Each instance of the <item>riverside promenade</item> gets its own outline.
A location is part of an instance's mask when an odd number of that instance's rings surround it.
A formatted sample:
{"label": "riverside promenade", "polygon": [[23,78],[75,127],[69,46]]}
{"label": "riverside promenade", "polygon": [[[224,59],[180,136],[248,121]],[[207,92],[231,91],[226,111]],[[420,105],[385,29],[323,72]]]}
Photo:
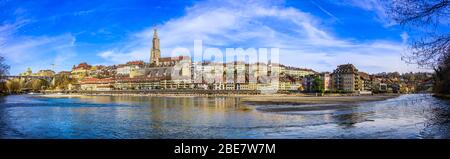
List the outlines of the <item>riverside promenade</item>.
{"label": "riverside promenade", "polygon": [[257,90],[212,90],[190,89],[167,89],[165,90],[119,90],[97,91],[75,90],[59,90],[61,91],[53,90],[49,90],[43,91],[43,93],[48,94],[62,93],[63,94],[72,94],[95,95],[149,95],[154,94],[158,95],[159,94],[164,95],[162,94],[179,95],[194,95],[192,96],[199,95],[257,95],[261,94],[261,91]]}

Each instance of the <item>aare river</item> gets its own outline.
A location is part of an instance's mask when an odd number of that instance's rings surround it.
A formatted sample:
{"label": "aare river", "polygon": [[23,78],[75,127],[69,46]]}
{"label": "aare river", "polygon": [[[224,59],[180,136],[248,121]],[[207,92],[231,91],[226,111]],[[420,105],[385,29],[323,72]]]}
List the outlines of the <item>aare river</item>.
{"label": "aare river", "polygon": [[31,95],[15,95],[0,97],[0,138],[13,139],[19,138],[32,139],[104,139],[161,138],[217,138],[221,139],[252,138],[367,138],[450,138],[450,102],[425,94],[416,94],[412,95],[402,95],[398,97],[382,101],[337,105],[326,107],[329,105],[318,105],[327,109],[281,109],[286,111],[271,111],[279,107],[311,107],[316,105],[246,105],[240,102],[238,97],[163,97],[95,96],[56,98],[50,98]]}

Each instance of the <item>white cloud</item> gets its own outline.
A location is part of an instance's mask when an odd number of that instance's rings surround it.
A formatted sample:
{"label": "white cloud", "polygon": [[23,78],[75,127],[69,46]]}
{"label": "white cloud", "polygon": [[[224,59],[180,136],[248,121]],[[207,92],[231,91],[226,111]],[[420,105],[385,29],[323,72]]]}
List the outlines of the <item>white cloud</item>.
{"label": "white cloud", "polygon": [[340,19],[338,18],[333,14],[329,11],[324,8],[320,5],[314,2],[315,1],[309,1],[313,4],[319,9],[323,12],[337,21],[340,21]]}
{"label": "white cloud", "polygon": [[50,69],[52,63],[60,67],[57,70],[69,69],[69,65],[65,65],[76,56],[75,47],[76,38],[70,33],[53,36],[16,36],[15,34],[24,26],[30,23],[30,20],[18,18],[21,19],[11,23],[0,23],[0,56],[6,57],[6,63],[11,66],[10,74],[15,74],[24,71],[29,67],[35,69],[35,71],[42,69]]}
{"label": "white cloud", "polygon": [[19,28],[26,24],[27,24],[28,21],[26,20],[21,20],[13,23],[9,23],[1,24],[0,22],[0,48],[4,47],[7,43],[8,41],[11,37],[17,30]]}
{"label": "white cloud", "polygon": [[[111,50],[105,51],[98,54],[101,57],[105,59],[109,59],[107,60],[116,64],[119,63],[123,63],[128,61],[141,60],[149,61],[145,59],[150,59],[144,57],[147,56],[149,57],[149,55],[146,55],[151,51],[147,50],[140,50],[138,49],[134,50],[134,49],[130,52],[122,53],[117,51]],[[143,47],[142,49],[144,49]]]}
{"label": "white cloud", "polygon": [[[7,44],[0,48],[0,55],[5,57],[8,61],[7,62],[12,66],[10,72],[14,74],[25,70],[29,67],[36,69],[51,69],[50,64],[55,64],[60,66],[65,65],[69,60],[76,55],[73,49],[75,39],[72,35],[68,34],[65,34],[53,37],[48,37],[44,36],[40,37],[21,37],[17,39],[12,40],[8,40]],[[63,68],[67,69],[67,65]]]}
{"label": "white cloud", "polygon": [[[349,4],[355,7],[357,7],[365,10],[374,12],[376,16],[375,17],[376,20],[382,23],[385,27],[389,27],[390,26],[395,25],[395,22],[389,18],[388,14],[387,13],[386,3],[390,2],[386,0],[351,0],[349,1],[345,1],[348,3],[342,3],[345,4]],[[337,1],[334,2],[341,3],[343,2],[341,1],[337,2]]]}
{"label": "white cloud", "polygon": [[[404,45],[400,42],[379,40],[363,42],[335,37],[332,33],[321,26],[320,19],[310,14],[295,8],[283,6],[281,2],[276,3],[265,1],[229,1],[224,2],[212,1],[201,2],[191,7],[187,8],[184,16],[172,19],[157,26],[161,42],[162,56],[169,56],[171,48],[184,47],[192,49],[194,40],[203,40],[205,47],[212,46],[221,48],[232,47],[257,48],[280,47],[280,62],[296,66],[308,67],[322,71],[332,71],[338,64],[347,63],[354,63],[364,71],[372,72],[393,71],[407,72],[417,70],[415,66],[407,66],[401,59],[401,55],[404,50]],[[150,52],[152,35],[153,31],[151,27],[129,37],[125,43],[109,50],[98,54],[101,57],[110,62],[123,63],[127,61],[139,59],[147,61]],[[379,11],[383,11],[379,7],[364,3],[360,3],[361,7]],[[374,1],[367,1],[374,4]]]}

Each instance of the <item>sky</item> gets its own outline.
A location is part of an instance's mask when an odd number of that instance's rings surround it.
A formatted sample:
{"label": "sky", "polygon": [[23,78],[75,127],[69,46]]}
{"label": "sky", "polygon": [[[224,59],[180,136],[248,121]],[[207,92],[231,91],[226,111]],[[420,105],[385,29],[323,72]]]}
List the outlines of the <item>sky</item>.
{"label": "sky", "polygon": [[150,57],[151,42],[153,35],[153,28],[157,28],[160,40],[162,57],[169,56],[175,48],[182,47],[192,50],[195,40],[202,40],[204,48],[214,47],[225,51],[226,48],[279,48],[279,62],[286,65],[313,69],[320,72],[334,70],[338,64],[352,63],[361,71],[370,73],[385,72],[393,72],[428,71],[419,68],[415,65],[407,64],[401,60],[402,55],[407,54],[407,44],[410,39],[410,34],[400,26],[389,20],[382,5],[376,0],[224,0],[166,0],[162,1],[150,0],[117,0],[113,1],[93,0],[54,1],[50,0],[0,0],[0,56],[5,57],[7,64],[11,66],[10,74],[14,75],[25,71],[29,66],[34,71],[43,69],[70,70],[72,66],[85,61],[92,65],[112,65],[134,60],[148,61]]}

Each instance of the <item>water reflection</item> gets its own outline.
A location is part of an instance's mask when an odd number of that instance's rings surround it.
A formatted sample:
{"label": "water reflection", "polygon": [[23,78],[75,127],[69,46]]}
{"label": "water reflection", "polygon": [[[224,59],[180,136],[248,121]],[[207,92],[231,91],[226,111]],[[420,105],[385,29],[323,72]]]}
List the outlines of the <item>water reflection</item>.
{"label": "water reflection", "polygon": [[0,138],[7,138],[449,138],[448,131],[449,126],[448,122],[449,102],[437,99],[429,95],[404,95],[396,98],[383,101],[344,105],[307,105],[295,106],[267,105],[249,106],[241,104],[238,97],[144,97],[122,96],[85,96],[77,98],[45,98],[25,95],[23,96],[10,96],[0,98]]}
{"label": "water reflection", "polygon": [[374,121],[367,118],[369,116],[374,113],[372,112],[356,112],[354,113],[343,114],[339,115],[333,116],[334,119],[338,125],[343,127],[344,128],[352,128],[357,123],[365,122],[370,121]]}

